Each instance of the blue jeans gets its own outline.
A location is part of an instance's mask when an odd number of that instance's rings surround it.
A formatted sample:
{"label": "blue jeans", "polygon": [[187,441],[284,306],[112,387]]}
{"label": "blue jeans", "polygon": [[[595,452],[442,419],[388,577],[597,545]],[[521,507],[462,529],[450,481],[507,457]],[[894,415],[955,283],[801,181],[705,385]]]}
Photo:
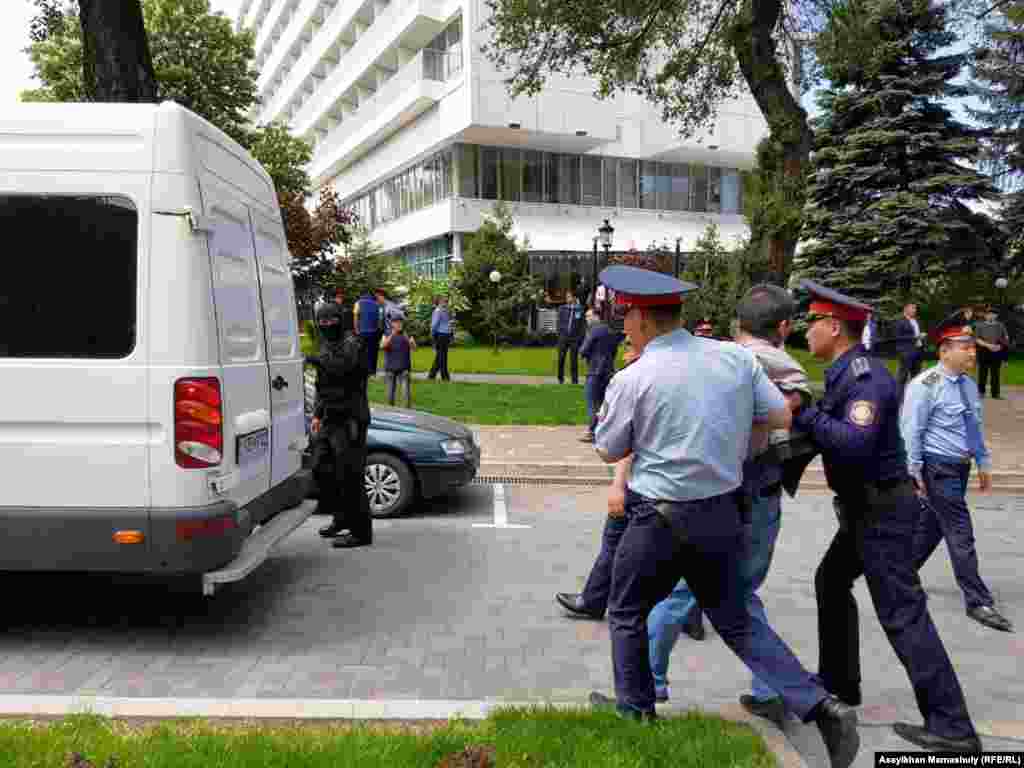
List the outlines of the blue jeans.
{"label": "blue jeans", "polygon": [[[781,495],[777,492],[770,496],[756,498],[753,503],[752,523],[744,526],[744,536],[748,549],[743,565],[744,588],[748,594],[746,601],[747,609],[753,621],[767,626],[766,612],[757,591],[765,581],[771,563],[780,526]],[[660,688],[667,685],[667,674],[671,653],[691,611],[698,604],[685,579],[681,579],[668,597],[656,605],[648,617],[648,630],[650,663],[656,686]],[[754,674],[752,681],[752,695],[759,700],[774,699],[780,695]]]}

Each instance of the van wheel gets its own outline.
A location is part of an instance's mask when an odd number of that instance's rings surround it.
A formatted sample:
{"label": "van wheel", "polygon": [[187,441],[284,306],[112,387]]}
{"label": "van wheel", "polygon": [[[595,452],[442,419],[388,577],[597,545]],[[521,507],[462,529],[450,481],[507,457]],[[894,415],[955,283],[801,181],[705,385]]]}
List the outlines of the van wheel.
{"label": "van wheel", "polygon": [[374,453],[367,457],[364,479],[371,513],[375,517],[391,517],[402,513],[413,501],[415,494],[415,480],[411,470],[402,460],[385,453]]}

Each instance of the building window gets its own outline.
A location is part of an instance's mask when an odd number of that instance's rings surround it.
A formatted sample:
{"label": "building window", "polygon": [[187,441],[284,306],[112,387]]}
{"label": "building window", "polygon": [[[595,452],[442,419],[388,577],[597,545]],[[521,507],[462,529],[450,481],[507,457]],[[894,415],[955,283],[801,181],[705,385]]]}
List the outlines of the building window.
{"label": "building window", "polygon": [[602,157],[586,155],[582,157],[582,196],[581,201],[583,205],[598,206],[602,205]]}
{"label": "building window", "polygon": [[457,194],[462,197],[476,198],[479,193],[477,185],[477,180],[479,176],[478,163],[478,145],[457,144],[456,149],[456,159],[458,183]]}
{"label": "building window", "polygon": [[671,164],[671,177],[668,210],[683,211],[689,209],[689,170],[687,165],[683,164]]}
{"label": "building window", "polygon": [[742,212],[741,201],[741,178],[739,172],[734,169],[722,169],[721,180],[721,209],[722,213],[734,214]]}
{"label": "building window", "polygon": [[624,208],[638,208],[637,183],[637,162],[634,160],[624,160],[619,161],[619,205]]}
{"label": "building window", "polygon": [[708,205],[707,210],[711,212],[719,212],[721,209],[721,169],[717,167],[708,167]]}
{"label": "building window", "polygon": [[490,147],[480,147],[480,195],[481,199],[498,200],[498,183],[499,149]]}
{"label": "building window", "polygon": [[672,165],[665,163],[657,163],[656,188],[657,208],[664,210],[670,210],[672,174]]}
{"label": "building window", "polygon": [[518,202],[521,198],[522,172],[522,153],[520,149],[506,149],[501,149],[501,175],[502,183],[500,194],[502,200],[512,202]]}
{"label": "building window", "polygon": [[658,209],[657,192],[657,183],[658,163],[649,161],[643,161],[640,165],[640,176],[639,180],[640,198],[640,207],[647,209]]}
{"label": "building window", "polygon": [[581,191],[581,176],[580,171],[581,157],[576,155],[561,155],[559,159],[558,188],[558,197],[556,201],[565,204],[579,204]]}
{"label": "building window", "polygon": [[542,155],[541,151],[523,150],[523,188],[522,201],[527,202],[540,202],[542,198],[543,176]]}
{"label": "building window", "polygon": [[615,207],[617,204],[618,179],[617,178],[619,161],[615,158],[604,157],[602,161],[604,178],[603,185],[603,205],[611,207]]}
{"label": "building window", "polygon": [[708,188],[707,167],[695,165],[690,167],[691,204],[690,209],[699,212],[704,212],[707,210]]}

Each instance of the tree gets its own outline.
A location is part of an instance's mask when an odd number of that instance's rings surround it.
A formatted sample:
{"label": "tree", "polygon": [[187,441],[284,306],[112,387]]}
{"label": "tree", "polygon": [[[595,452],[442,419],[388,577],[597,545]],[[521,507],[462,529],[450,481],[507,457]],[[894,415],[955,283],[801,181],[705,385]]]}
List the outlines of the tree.
{"label": "tree", "polygon": [[995,257],[983,219],[971,213],[964,202],[998,197],[990,179],[975,170],[982,132],[956,121],[940,100],[963,95],[965,89],[952,83],[965,63],[964,54],[937,54],[955,41],[946,28],[945,10],[925,0],[868,0],[859,6],[857,19],[843,19],[869,42],[854,56],[845,44],[849,30],[833,36],[840,49],[819,48],[819,57],[832,84],[818,99],[823,115],[816,121],[814,175],[809,188],[804,236],[807,246],[798,258],[800,273],[893,312],[914,290],[914,282],[948,282],[963,271],[985,266]]}
{"label": "tree", "polygon": [[[141,6],[146,28],[135,31],[123,30],[125,35],[141,35],[152,57],[150,68],[155,79],[153,95],[147,101],[172,100],[202,116],[236,139],[241,140],[247,124],[246,112],[256,101],[258,72],[251,66],[254,56],[252,31],[235,32],[229,19],[221,14],[211,14],[208,0],[142,0]],[[27,49],[43,87],[29,93],[28,100],[67,101],[99,100],[128,101],[139,99],[92,98],[84,77],[82,35],[86,20],[72,4],[58,5],[56,0],[41,0],[39,13],[33,21],[33,44]],[[105,5],[98,0],[81,0],[82,8]],[[114,2],[120,8],[139,4]]]}
{"label": "tree", "polygon": [[753,283],[758,270],[764,267],[752,249],[744,246],[730,251],[723,242],[716,226],[710,223],[697,241],[695,252],[687,258],[680,279],[697,284],[699,289],[686,295],[683,307],[685,321],[691,328],[699,319],[710,318],[714,327],[714,335],[731,336],[731,327],[737,304]]}
{"label": "tree", "polygon": [[157,83],[145,28],[140,0],[79,0],[81,22],[83,89],[89,100],[103,102],[152,102],[158,99]]}
{"label": "tree", "polygon": [[[174,100],[213,123],[246,147],[270,174],[279,198],[298,294],[305,297],[324,285],[335,267],[334,256],[340,246],[348,243],[355,217],[352,211],[341,206],[334,192],[324,192],[311,212],[305,204],[313,192],[305,168],[313,154],[308,144],[280,124],[247,127],[246,114],[256,102],[257,73],[253,66],[253,34],[249,31],[235,32],[226,16],[210,13],[209,0],[141,0],[160,98]],[[25,101],[90,101],[82,76],[83,48],[79,13],[74,4],[60,0],[35,0],[39,12],[31,24],[29,55],[42,87],[21,93]]]}
{"label": "tree", "polygon": [[[529,274],[527,253],[510,235],[514,223],[507,206],[499,201],[477,231],[467,237],[463,264],[452,281],[470,305],[458,316],[459,324],[476,338],[486,339],[506,337],[525,324],[527,310],[542,297],[542,288],[538,277]],[[495,285],[490,279],[491,272],[496,270],[501,274],[501,281]]]}
{"label": "tree", "polygon": [[[494,40],[484,48],[489,59],[501,69],[512,72],[506,81],[513,96],[538,93],[549,73],[582,70],[597,80],[595,95],[604,98],[618,92],[634,92],[661,107],[664,121],[677,125],[682,135],[691,135],[714,118],[718,106],[725,98],[739,94],[740,76],[755,99],[771,130],[772,152],[764,156],[773,161],[780,194],[789,194],[806,172],[812,137],[805,112],[790,89],[786,53],[779,50],[777,39],[786,26],[782,0],[486,0],[493,14],[488,22]],[[780,228],[767,237],[767,248],[777,275],[787,272],[797,241],[794,233]],[[809,19],[831,0],[805,0]],[[785,50],[793,40],[783,33]]]}
{"label": "tree", "polygon": [[969,92],[981,101],[983,108],[966,110],[971,117],[992,130],[992,136],[986,143],[982,168],[993,174],[997,184],[1009,193],[1001,210],[1002,224],[1009,237],[1008,256],[1012,261],[1012,267],[1019,270],[1024,264],[1024,0],[1015,0],[1001,5],[993,19],[984,29],[984,42],[975,55],[972,71],[975,81],[968,85]]}

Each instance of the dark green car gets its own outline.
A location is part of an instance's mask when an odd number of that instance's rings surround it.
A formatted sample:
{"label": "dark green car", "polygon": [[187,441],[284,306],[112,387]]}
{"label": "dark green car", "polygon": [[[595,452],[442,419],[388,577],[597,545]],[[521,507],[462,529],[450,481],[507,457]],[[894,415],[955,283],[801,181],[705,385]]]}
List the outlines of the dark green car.
{"label": "dark green car", "polygon": [[[481,452],[477,438],[466,426],[453,420],[413,410],[380,406],[371,408],[371,423],[368,431],[365,482],[372,514],[377,518],[399,515],[418,499],[428,499],[444,495],[472,481],[479,470]],[[307,377],[307,430],[311,418],[312,386]],[[310,467],[310,452],[308,448],[303,457],[303,467]],[[315,480],[311,482],[310,496],[317,496]]]}

